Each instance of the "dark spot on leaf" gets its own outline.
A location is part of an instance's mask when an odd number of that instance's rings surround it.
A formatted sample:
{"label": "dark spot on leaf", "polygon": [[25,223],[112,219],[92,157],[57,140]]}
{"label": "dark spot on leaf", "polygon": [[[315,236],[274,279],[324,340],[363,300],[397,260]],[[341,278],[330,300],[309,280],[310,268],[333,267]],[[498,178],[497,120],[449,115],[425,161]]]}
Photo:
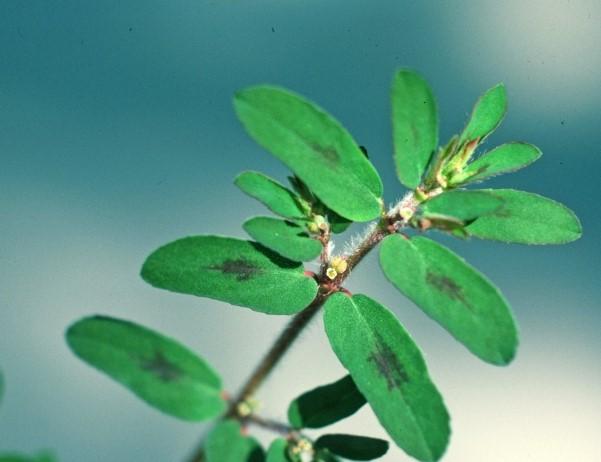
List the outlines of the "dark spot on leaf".
{"label": "dark spot on leaf", "polygon": [[[412,123],[411,123],[410,127],[412,134],[413,138],[412,142],[415,144],[420,144],[421,141],[420,132],[418,129],[416,124]],[[424,101],[424,104],[426,104],[426,101]]]}
{"label": "dark spot on leaf", "polygon": [[150,359],[146,359],[142,360],[141,365],[142,369],[150,372],[159,378],[162,382],[171,382],[176,380],[183,375],[183,371],[164,357],[162,353],[158,351],[154,353],[154,357]]}
{"label": "dark spot on leaf", "polygon": [[367,158],[369,158],[369,155],[367,150],[365,146],[360,145],[359,148],[365,156]]}
{"label": "dark spot on leaf", "polygon": [[261,269],[251,262],[242,258],[237,259],[229,259],[224,261],[219,265],[212,265],[209,269],[221,271],[224,274],[234,275],[238,281],[245,281],[250,279],[261,272]]}
{"label": "dark spot on leaf", "polygon": [[490,164],[485,164],[481,166],[480,166],[474,174],[475,175],[479,175],[486,172],[490,166]]}
{"label": "dark spot on leaf", "polygon": [[375,363],[377,369],[380,375],[386,380],[388,389],[400,388],[402,384],[408,382],[409,378],[402,364],[391,348],[386,344],[380,336],[376,336],[376,347],[375,349],[368,358],[368,361]]}
{"label": "dark spot on leaf", "polygon": [[426,279],[427,283],[429,284],[439,291],[444,293],[450,298],[461,302],[469,308],[470,306],[463,294],[463,288],[452,279],[446,276],[429,271],[427,274]]}
{"label": "dark spot on leaf", "polygon": [[336,163],[339,159],[339,155],[335,148],[328,146],[322,146],[315,143],[310,146],[317,152],[327,161],[332,163]]}
{"label": "dark spot on leaf", "polygon": [[512,215],[511,211],[506,208],[502,206],[501,207],[494,211],[493,214],[494,216],[502,218],[507,218],[512,216]]}

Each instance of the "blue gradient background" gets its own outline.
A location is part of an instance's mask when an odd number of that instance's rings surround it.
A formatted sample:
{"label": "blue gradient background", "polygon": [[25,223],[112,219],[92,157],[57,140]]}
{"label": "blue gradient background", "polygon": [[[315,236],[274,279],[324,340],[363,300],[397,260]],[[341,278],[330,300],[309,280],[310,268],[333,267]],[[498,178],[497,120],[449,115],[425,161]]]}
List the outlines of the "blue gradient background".
{"label": "blue gradient background", "polygon": [[[160,414],[72,356],[62,338],[66,325],[87,314],[102,313],[131,319],[178,338],[216,364],[232,392],[244,379],[287,319],[270,317],[218,302],[158,291],[144,284],[137,274],[145,256],[157,246],[187,234],[216,233],[243,237],[240,222],[265,210],[235,189],[231,179],[243,169],[257,169],[283,180],[286,169],[247,138],[234,116],[230,101],[234,90],[263,81],[286,86],[308,96],[336,115],[365,147],[385,181],[385,200],[392,202],[404,193],[393,172],[388,95],[393,71],[402,65],[420,70],[438,95],[443,141],[461,128],[477,95],[500,80],[507,86],[511,109],[502,127],[490,138],[489,146],[512,140],[526,140],[539,146],[545,155],[528,170],[495,179],[490,185],[520,188],[548,195],[569,205],[581,218],[585,232],[581,241],[562,247],[527,247],[475,241],[464,243],[442,238],[495,281],[511,301],[522,329],[519,357],[506,369],[482,364],[384,281],[373,255],[350,278],[348,289],[373,295],[396,312],[422,348],[453,417],[453,434],[445,462],[601,460],[600,288],[599,205],[601,70],[601,3],[595,0],[481,1],[218,0],[208,1],[0,1],[0,360],[7,386],[0,412],[0,450],[54,449],[61,461],[177,461],[190,452],[207,426],[184,423]],[[315,322],[262,391],[265,413],[284,419],[287,401],[305,389],[341,376],[343,372],[329,348],[319,320]],[[335,430],[379,436],[383,433],[366,407],[358,415],[339,424]],[[409,461],[408,457],[394,447],[383,461]]]}

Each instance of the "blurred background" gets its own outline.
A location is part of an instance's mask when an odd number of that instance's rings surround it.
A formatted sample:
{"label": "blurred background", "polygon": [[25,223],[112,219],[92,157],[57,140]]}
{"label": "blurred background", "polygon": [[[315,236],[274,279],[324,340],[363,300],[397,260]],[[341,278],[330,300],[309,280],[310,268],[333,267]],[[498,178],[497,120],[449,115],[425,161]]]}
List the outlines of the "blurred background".
{"label": "blurred background", "polygon": [[[481,363],[384,280],[373,254],[352,276],[347,287],[354,292],[366,292],[395,311],[424,351],[430,370],[452,414],[453,434],[445,462],[601,460],[600,269],[600,235],[601,101],[601,4],[598,0],[476,1],[327,0],[97,1],[0,1],[0,364],[7,385],[0,411],[0,449],[27,452],[51,448],[63,462],[140,461],[182,461],[208,427],[179,421],[155,411],[115,383],[73,357],[63,339],[64,328],[79,318],[96,312],[129,319],[171,335],[207,358],[222,374],[228,389],[235,392],[287,320],[283,317],[270,317],[224,303],[159,291],[143,283],[137,274],[145,257],[158,246],[185,235],[212,233],[243,237],[241,222],[266,210],[236,189],[231,180],[243,169],[257,169],[284,181],[287,170],[248,138],[234,116],[230,100],[235,90],[256,83],[274,83],[304,94],[335,115],[368,150],[384,181],[386,202],[393,202],[405,192],[394,175],[389,114],[389,86],[396,67],[412,67],[425,76],[438,96],[442,142],[461,129],[478,95],[501,80],[507,85],[510,109],[503,125],[489,138],[488,147],[519,139],[538,145],[545,155],[531,167],[487,184],[536,191],[569,205],[583,221],[584,238],[570,245],[555,247],[507,246],[493,242],[443,240],[485,273],[506,293],[521,327],[521,346],[515,362],[503,369]],[[260,393],[266,415],[284,419],[288,402],[300,392],[344,375],[317,319]],[[384,436],[368,407],[336,426],[335,431]],[[382,461],[410,461],[400,450],[393,447]]]}

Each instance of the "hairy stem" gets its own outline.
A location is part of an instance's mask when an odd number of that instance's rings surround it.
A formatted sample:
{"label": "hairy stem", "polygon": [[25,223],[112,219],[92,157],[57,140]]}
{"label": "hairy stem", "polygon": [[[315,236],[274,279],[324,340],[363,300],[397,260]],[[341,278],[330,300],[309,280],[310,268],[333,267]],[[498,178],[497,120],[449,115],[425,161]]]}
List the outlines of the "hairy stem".
{"label": "hairy stem", "polygon": [[[326,300],[327,295],[320,291],[311,304],[301,312],[295,315],[280,334],[243,386],[236,398],[232,400],[225,417],[239,418],[238,413],[238,407],[240,403],[252,396],[265,380],[292,345]],[[204,451],[201,443],[199,447],[189,460],[191,462],[202,462],[205,460],[204,455]],[[263,421],[254,415],[249,421],[258,425]]]}
{"label": "hairy stem", "polygon": [[238,395],[232,402],[225,417],[235,417],[237,414],[237,406],[242,402],[254,394],[288,350],[304,328],[314,316],[322,305],[326,297],[321,291],[309,306],[292,318],[268,351],[244,385]]}
{"label": "hairy stem", "polygon": [[[317,296],[309,306],[294,316],[281,333],[242,387],[236,398],[232,401],[224,417],[235,418],[241,421],[245,418],[238,414],[238,406],[253,395],[263,383],[292,345],[302,331],[306,327],[326,301],[328,296],[340,289],[341,285],[350,273],[373,248],[388,235],[396,232],[407,224],[406,219],[398,213],[400,210],[407,209],[414,213],[418,205],[413,193],[408,194],[383,217],[377,225],[355,248],[347,258],[348,270],[341,274],[332,281],[326,276],[327,262],[322,259],[321,272],[316,278],[320,286]],[[199,447],[190,458],[188,462],[202,462],[205,460],[202,441]],[[253,416],[249,421],[260,425],[258,421],[263,422],[259,417]]]}

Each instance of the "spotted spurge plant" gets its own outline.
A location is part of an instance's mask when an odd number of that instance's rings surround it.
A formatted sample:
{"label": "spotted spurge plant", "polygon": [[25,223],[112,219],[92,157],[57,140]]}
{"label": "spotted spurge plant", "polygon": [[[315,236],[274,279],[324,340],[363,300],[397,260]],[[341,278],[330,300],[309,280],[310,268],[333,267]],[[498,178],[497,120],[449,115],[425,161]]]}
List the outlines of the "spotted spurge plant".
{"label": "spotted spurge plant", "polygon": [[[403,294],[480,359],[494,365],[507,365],[515,357],[518,340],[516,324],[505,297],[487,278],[452,251],[429,237],[432,229],[464,239],[472,237],[521,244],[563,244],[579,238],[582,229],[575,215],[561,204],[533,193],[507,189],[481,189],[472,187],[490,177],[524,168],[541,156],[534,145],[515,141],[481,153],[481,145],[502,121],[506,111],[506,91],[501,83],[485,92],[477,102],[463,131],[439,148],[437,104],[427,82],[412,70],[397,71],[391,91],[394,161],[399,180],[409,191],[389,209],[384,206],[382,182],[367,153],[333,117],[301,96],[279,87],[255,86],[237,92],[234,99],[235,112],[249,135],[290,169],[289,188],[257,171],[242,172],[234,181],[243,192],[263,203],[276,216],[251,218],[242,225],[252,241],[205,234],[172,241],[153,252],[142,265],[141,277],[154,287],[185,294],[211,298],[271,315],[293,316],[288,325],[236,395],[228,395],[216,370],[195,353],[168,337],[128,321],[102,316],[87,317],[71,325],[65,336],[75,355],[114,378],[156,409],[189,422],[216,419],[213,428],[190,460],[214,462],[299,462],[377,459],[387,453],[389,442],[371,437],[330,433],[310,439],[307,429],[320,429],[350,416],[367,403],[394,444],[419,461],[441,460],[450,439],[449,414],[440,393],[430,377],[422,353],[392,311],[367,295],[351,293],[345,282],[367,253],[378,247],[383,274]],[[319,386],[291,400],[287,422],[274,421],[258,412],[256,392],[304,328],[318,313],[322,313],[327,337],[336,356],[349,374],[332,383]],[[339,253],[334,251],[334,237],[354,222],[371,223]],[[276,437],[265,452],[251,433],[255,426],[272,430]],[[316,260],[320,266],[317,272],[306,271],[302,263]]]}

